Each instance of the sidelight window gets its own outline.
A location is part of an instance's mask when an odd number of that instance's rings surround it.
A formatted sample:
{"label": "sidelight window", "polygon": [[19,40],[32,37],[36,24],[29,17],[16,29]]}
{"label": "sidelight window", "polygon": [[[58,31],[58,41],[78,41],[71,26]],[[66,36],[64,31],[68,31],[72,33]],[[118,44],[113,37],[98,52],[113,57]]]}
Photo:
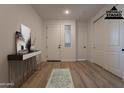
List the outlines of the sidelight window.
{"label": "sidelight window", "polygon": [[64,32],[65,38],[64,36],[65,40],[65,46],[66,48],[70,48],[71,46],[71,25],[65,25],[64,28]]}

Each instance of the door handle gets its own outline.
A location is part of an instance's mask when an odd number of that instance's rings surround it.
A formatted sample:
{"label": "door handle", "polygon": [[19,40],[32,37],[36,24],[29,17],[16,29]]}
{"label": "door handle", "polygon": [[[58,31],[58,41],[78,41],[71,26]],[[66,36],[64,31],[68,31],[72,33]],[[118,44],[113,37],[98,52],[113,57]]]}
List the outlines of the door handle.
{"label": "door handle", "polygon": [[85,48],[86,48],[86,46],[82,47]]}
{"label": "door handle", "polygon": [[121,50],[124,51],[124,49]]}
{"label": "door handle", "polygon": [[61,45],[59,45],[58,48],[61,48]]}

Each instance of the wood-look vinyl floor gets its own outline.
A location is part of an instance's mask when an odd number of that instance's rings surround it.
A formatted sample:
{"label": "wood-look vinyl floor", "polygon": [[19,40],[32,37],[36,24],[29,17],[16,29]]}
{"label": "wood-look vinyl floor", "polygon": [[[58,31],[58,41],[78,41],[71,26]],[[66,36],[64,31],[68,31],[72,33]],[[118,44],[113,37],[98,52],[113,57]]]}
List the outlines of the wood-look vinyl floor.
{"label": "wood-look vinyl floor", "polygon": [[46,85],[50,76],[52,69],[57,68],[69,68],[71,72],[72,78],[74,83],[74,87],[77,88],[122,88],[124,87],[124,83],[121,78],[120,78],[116,76],[99,66],[95,64],[88,62],[45,62],[41,64],[40,64],[38,69],[24,84],[20,87],[31,88],[45,88]]}

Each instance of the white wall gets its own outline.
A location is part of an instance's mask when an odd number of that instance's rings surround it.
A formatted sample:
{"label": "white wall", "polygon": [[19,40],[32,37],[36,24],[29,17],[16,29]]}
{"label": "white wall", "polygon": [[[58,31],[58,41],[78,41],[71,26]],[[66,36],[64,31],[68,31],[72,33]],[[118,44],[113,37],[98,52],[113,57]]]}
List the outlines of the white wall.
{"label": "white wall", "polygon": [[[77,55],[76,53],[77,57],[76,55],[78,61],[85,60],[87,60],[87,42],[88,40],[87,41],[88,37],[87,38],[88,32],[87,34],[88,30],[87,32],[88,25],[87,27],[87,22],[83,22],[77,21],[76,26],[77,30],[76,28],[76,32],[77,36],[75,37],[77,37],[76,42],[77,40],[76,46],[77,44],[77,52],[76,50]],[[86,45],[86,48],[83,47],[85,47]]]}
{"label": "white wall", "polygon": [[10,54],[15,53],[15,32],[19,30],[20,28],[20,24],[23,24],[31,28],[32,40],[33,40],[35,36],[36,38],[36,48],[40,50],[43,50],[43,46],[42,48],[43,42],[43,26],[42,28],[43,24],[41,18],[39,16],[35,11],[30,5],[0,5],[0,82],[4,82],[2,83],[8,82],[8,66],[7,55]]}

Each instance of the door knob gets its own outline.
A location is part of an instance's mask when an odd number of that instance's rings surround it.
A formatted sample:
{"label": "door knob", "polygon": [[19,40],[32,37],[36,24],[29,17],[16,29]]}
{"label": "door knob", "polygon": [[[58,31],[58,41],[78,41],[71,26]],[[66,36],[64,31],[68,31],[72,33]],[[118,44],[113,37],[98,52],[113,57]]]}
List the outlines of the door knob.
{"label": "door knob", "polygon": [[58,48],[61,48],[61,45],[59,45]]}
{"label": "door knob", "polygon": [[124,49],[121,50],[124,51]]}

